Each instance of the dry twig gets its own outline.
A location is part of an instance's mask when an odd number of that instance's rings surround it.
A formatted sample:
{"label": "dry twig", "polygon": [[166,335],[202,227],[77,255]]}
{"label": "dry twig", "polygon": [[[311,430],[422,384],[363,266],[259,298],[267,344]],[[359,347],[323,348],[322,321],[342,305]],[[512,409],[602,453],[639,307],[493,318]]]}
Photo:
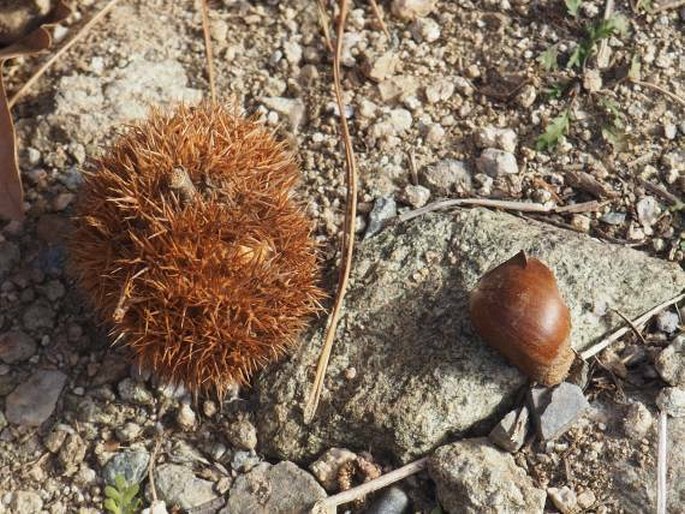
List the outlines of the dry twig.
{"label": "dry twig", "polygon": [[71,48],[74,44],[82,39],[94,25],[98,23],[120,0],[111,0],[85,24],[80,28],[74,36],[70,39],[49,58],[26,82],[10,99],[8,103],[10,110],[41,76]]}
{"label": "dry twig", "polygon": [[668,439],[667,414],[664,410],[660,411],[659,420],[657,459],[657,514],[667,514],[667,467],[668,453],[667,449],[668,443]]}
{"label": "dry twig", "polygon": [[632,321],[632,325],[619,328],[596,344],[584,351],[580,353],[580,358],[586,360],[595,355],[609,346],[635,327],[639,327],[645,324],[654,316],[670,305],[676,304],[685,298],[685,293],[670,299],[654,307],[637,318]]}
{"label": "dry twig", "polygon": [[349,0],[340,0],[340,13],[337,30],[336,50],[333,59],[333,65],[334,87],[339,113],[343,141],[345,149],[347,194],[346,199],[346,211],[343,230],[343,238],[341,248],[342,260],[339,276],[337,293],[329,321],[317,367],[314,383],[304,408],[304,420],[306,424],[312,421],[317,409],[330,356],[332,347],[351,270],[356,220],[357,174],[356,162],[348,125],[344,114],[346,110],[343,97],[340,66],[344,29],[349,7]]}
{"label": "dry twig", "polygon": [[208,77],[210,89],[210,93],[212,102],[216,102],[216,98],[215,75],[213,57],[213,47],[211,41],[209,25],[209,17],[207,0],[202,0],[202,19],[207,65]]}
{"label": "dry twig", "polygon": [[317,0],[317,11],[323,34],[325,43],[329,52],[333,55],[335,51],[333,47],[332,40],[330,33],[329,24],[329,19],[326,8],[322,0]]}
{"label": "dry twig", "polygon": [[361,485],[319,501],[315,504],[314,513],[322,513],[335,512],[336,507],[353,501],[363,497],[371,493],[419,472],[426,468],[428,458],[424,457]]}
{"label": "dry twig", "polygon": [[387,26],[384,21],[382,12],[379,7],[376,0],[369,0],[372,9],[375,17],[376,17],[381,29],[385,34],[390,39],[390,34]]}
{"label": "dry twig", "polygon": [[635,79],[630,80],[635,84],[650,88],[661,93],[684,106],[685,106],[685,100],[679,96],[669,91],[658,85],[653,83]]}
{"label": "dry twig", "polygon": [[[596,59],[598,68],[603,69],[607,68],[609,64],[609,53],[608,38],[603,38],[600,43],[600,44]],[[612,15],[614,10],[614,0],[606,0],[604,13],[603,14],[603,18],[606,22]]]}
{"label": "dry twig", "polygon": [[603,204],[596,201],[592,201],[579,204],[573,204],[559,207],[533,203],[474,198],[466,198],[462,199],[454,199],[437,201],[420,208],[408,212],[401,215],[396,218],[400,223],[433,211],[458,207],[475,206],[488,207],[521,212],[536,213],[574,213],[594,211],[598,210]]}

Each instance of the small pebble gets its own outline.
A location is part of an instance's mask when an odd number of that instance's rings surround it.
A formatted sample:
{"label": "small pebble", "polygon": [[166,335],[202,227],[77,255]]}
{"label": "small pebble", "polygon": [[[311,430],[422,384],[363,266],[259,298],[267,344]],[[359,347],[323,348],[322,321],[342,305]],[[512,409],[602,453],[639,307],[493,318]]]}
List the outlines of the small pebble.
{"label": "small pebble", "polygon": [[636,441],[642,440],[645,437],[652,426],[653,422],[653,417],[651,413],[643,403],[639,402],[636,402],[629,405],[623,420],[624,430],[627,436]]}
{"label": "small pebble", "polygon": [[658,330],[667,334],[671,334],[677,331],[679,327],[680,321],[678,313],[674,311],[669,309],[670,310],[665,310],[659,313],[656,318],[656,323]]}
{"label": "small pebble", "polygon": [[562,488],[557,488],[551,487],[546,490],[555,507],[563,514],[572,514],[577,504],[577,498],[575,492],[567,486],[563,486]]}
{"label": "small pebble", "polygon": [[685,417],[685,389],[682,389],[674,387],[668,387],[661,390],[661,391],[657,397],[656,402],[658,407],[672,417]]}
{"label": "small pebble", "polygon": [[418,208],[423,207],[427,203],[430,198],[431,194],[429,189],[423,186],[419,185],[412,185],[410,184],[405,187],[403,196],[403,200],[407,202],[411,206],[414,208]]}
{"label": "small pebble", "polygon": [[669,346],[663,349],[655,361],[655,368],[664,380],[671,385],[685,388],[685,335],[678,335]]}
{"label": "small pebble", "polygon": [[494,148],[487,148],[482,152],[481,156],[477,159],[476,164],[478,170],[492,177],[498,177],[509,174],[517,174],[519,170],[515,157],[512,153]]}
{"label": "small pebble", "polygon": [[183,402],[180,406],[177,412],[176,420],[180,428],[185,431],[190,430],[196,425],[197,420],[195,412],[192,409],[189,404]]}

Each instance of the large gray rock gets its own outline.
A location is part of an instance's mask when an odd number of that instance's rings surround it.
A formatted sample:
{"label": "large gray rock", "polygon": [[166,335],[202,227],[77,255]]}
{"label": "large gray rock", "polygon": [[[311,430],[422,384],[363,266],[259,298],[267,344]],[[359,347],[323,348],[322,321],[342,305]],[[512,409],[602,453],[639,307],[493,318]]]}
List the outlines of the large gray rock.
{"label": "large gray rock", "polygon": [[544,510],[546,495],[545,491],[534,487],[533,482],[523,469],[516,465],[512,456],[497,449],[484,438],[465,440],[439,448],[428,461],[428,468],[431,478],[436,482],[438,499],[447,512],[452,514],[515,513],[541,514]]}
{"label": "large gray rock", "polygon": [[260,464],[248,473],[238,477],[230,490],[225,508],[221,510],[218,514],[228,514],[248,512],[255,514],[305,514],[311,512],[316,501],[326,497],[326,493],[311,475],[291,462],[281,462],[273,466],[267,463]]}
{"label": "large gray rock", "polygon": [[7,396],[5,414],[8,421],[16,425],[39,426],[52,414],[67,378],[65,374],[56,370],[38,370],[25,382],[21,384]]}
{"label": "large gray rock", "polygon": [[469,431],[484,434],[512,405],[517,388],[526,381],[522,375],[475,336],[468,320],[467,294],[484,272],[523,249],[547,262],[556,273],[561,291],[570,308],[573,322],[572,345],[581,350],[624,321],[607,309],[614,306],[627,316],[634,317],[685,287],[685,274],[676,265],[650,258],[639,251],[601,243],[577,234],[502,213],[475,209],[453,213],[433,213],[389,228],[361,245],[358,252],[316,419],[309,427],[303,424],[302,409],[319,355],[325,319],[309,342],[302,345],[290,359],[262,376],[258,382],[260,404],[258,426],[262,449],[272,455],[293,460],[308,459],[333,446],[390,451],[404,461],[426,453],[450,437]]}

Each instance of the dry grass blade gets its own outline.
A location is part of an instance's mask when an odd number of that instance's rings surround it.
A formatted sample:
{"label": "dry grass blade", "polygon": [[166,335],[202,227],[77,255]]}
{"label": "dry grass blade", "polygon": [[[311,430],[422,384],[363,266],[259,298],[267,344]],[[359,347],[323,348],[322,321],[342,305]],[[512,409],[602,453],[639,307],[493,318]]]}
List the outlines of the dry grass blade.
{"label": "dry grass blade", "polygon": [[351,270],[356,219],[357,179],[356,162],[347,121],[344,115],[345,109],[341,80],[340,65],[344,30],[349,6],[348,0],[340,0],[340,16],[338,22],[336,46],[333,61],[334,88],[338,107],[343,141],[345,147],[347,192],[346,199],[346,211],[341,249],[342,259],[339,277],[337,293],[327,328],[323,345],[317,366],[316,374],[313,386],[304,408],[304,420],[306,424],[312,421],[317,409],[330,356],[333,342],[341,311],[342,304],[347,287]]}
{"label": "dry grass blade", "polygon": [[317,9],[319,20],[323,34],[325,43],[329,52],[334,55],[334,50],[330,33],[329,22],[330,22],[329,17],[324,4],[322,0],[317,0]]}
{"label": "dry grass blade", "polygon": [[654,307],[637,318],[633,320],[631,325],[625,326],[618,329],[602,340],[593,346],[580,353],[580,358],[586,360],[595,355],[609,346],[619,339],[630,330],[635,330],[648,321],[654,316],[670,305],[676,304],[685,298],[685,293],[670,299]]}
{"label": "dry grass blade", "polygon": [[667,484],[668,438],[667,415],[665,411],[660,411],[659,420],[657,460],[657,514],[667,514]]}
{"label": "dry grass blade", "polygon": [[353,501],[362,498],[371,493],[419,472],[426,468],[428,458],[424,457],[361,485],[319,501],[314,508],[314,513],[335,512],[336,507]]}
{"label": "dry grass blade", "polygon": [[202,8],[203,30],[206,54],[207,66],[211,100],[215,102],[216,98],[215,75],[213,57],[213,48],[210,35],[208,7],[207,0],[202,0]]}
{"label": "dry grass blade", "polygon": [[382,12],[376,0],[369,0],[372,9],[380,27],[387,37],[390,38],[390,34],[386,24],[385,23]]}
{"label": "dry grass blade", "polygon": [[640,85],[644,87],[650,88],[663,94],[669,98],[682,105],[685,106],[685,99],[684,99],[677,95],[656,84],[640,80],[634,79],[630,80],[635,84]]}
{"label": "dry grass blade", "polygon": [[69,50],[73,45],[84,37],[94,25],[98,23],[120,0],[111,0],[86,23],[80,28],[78,32],[51,56],[27,81],[12,97],[9,102],[10,109],[14,106],[43,74]]}
{"label": "dry grass blade", "polygon": [[410,211],[397,217],[398,222],[404,222],[430,212],[446,209],[460,207],[476,206],[494,208],[506,210],[530,213],[573,213],[595,211],[599,209],[603,204],[596,201],[592,201],[579,204],[573,204],[566,206],[557,207],[534,203],[510,201],[475,198],[463,198],[437,201],[420,208]]}
{"label": "dry grass blade", "polygon": [[661,12],[672,9],[676,9],[680,7],[685,6],[685,0],[676,0],[669,3],[664,4],[654,8],[652,11],[653,14]]}

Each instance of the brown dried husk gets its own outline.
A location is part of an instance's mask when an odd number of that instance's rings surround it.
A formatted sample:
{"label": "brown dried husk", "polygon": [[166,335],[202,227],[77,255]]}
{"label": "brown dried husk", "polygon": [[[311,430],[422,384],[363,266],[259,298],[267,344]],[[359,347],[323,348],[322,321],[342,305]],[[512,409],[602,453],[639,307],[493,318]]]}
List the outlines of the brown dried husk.
{"label": "brown dried husk", "polygon": [[[291,193],[299,173],[292,154],[262,125],[229,112],[219,105],[206,103],[196,107],[180,106],[172,115],[154,111],[146,122],[130,128],[85,176],[85,183],[76,206],[76,226],[71,243],[71,269],[103,319],[113,322],[112,335],[131,348],[139,366],[152,370],[163,380],[183,384],[194,393],[215,391],[220,397],[235,383],[246,384],[254,372],[292,349],[311,315],[318,311],[323,294],[316,284],[319,275],[315,244],[311,236],[311,224]],[[184,196],[170,186],[170,177],[177,168],[185,169],[197,191],[192,197]]]}

